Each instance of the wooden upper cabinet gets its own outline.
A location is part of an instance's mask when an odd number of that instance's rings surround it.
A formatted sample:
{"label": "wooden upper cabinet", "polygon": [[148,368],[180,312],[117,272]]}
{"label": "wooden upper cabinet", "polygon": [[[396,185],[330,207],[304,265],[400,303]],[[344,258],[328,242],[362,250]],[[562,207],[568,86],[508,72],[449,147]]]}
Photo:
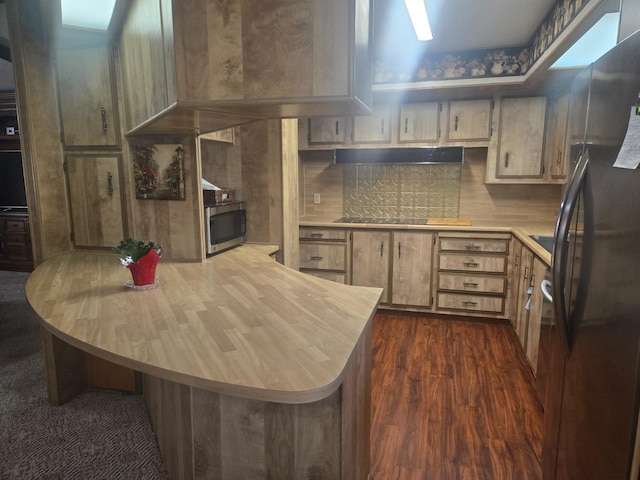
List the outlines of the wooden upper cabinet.
{"label": "wooden upper cabinet", "polygon": [[303,0],[293,3],[288,0],[134,0],[120,38],[125,103],[132,103],[126,124],[129,130],[148,122],[157,114],[170,115],[169,119],[153,118],[168,130],[175,124],[176,129],[200,129],[202,123],[212,130],[248,122],[255,118],[354,115],[368,112],[372,97],[370,33],[370,0]]}
{"label": "wooden upper cabinet", "polygon": [[318,117],[308,119],[308,145],[319,145],[344,144],[346,139],[346,119],[343,117]]}
{"label": "wooden upper cabinet", "polygon": [[389,105],[374,105],[371,115],[353,117],[352,143],[391,143],[391,114]]}
{"label": "wooden upper cabinet", "polygon": [[437,102],[427,102],[425,103],[414,103],[402,104],[400,107],[398,139],[400,143],[437,143],[439,139],[440,125],[439,127],[440,109],[440,104]]}
{"label": "wooden upper cabinet", "polygon": [[569,165],[567,151],[565,153],[567,133],[567,124],[569,101],[569,94],[567,93],[560,96],[550,103],[549,111],[547,117],[545,151],[545,158],[549,168],[549,172],[552,179],[562,179],[566,178]]}
{"label": "wooden upper cabinet", "polygon": [[492,117],[492,100],[488,99],[482,99],[478,100],[471,100],[453,101],[449,102],[449,110],[447,136],[447,141],[488,141],[491,135]]}
{"label": "wooden upper cabinet", "polygon": [[490,149],[486,171],[488,183],[504,180],[504,183],[521,181],[523,182],[540,183],[544,181],[543,147],[544,141],[546,106],[546,97],[523,97],[521,98],[503,98],[501,102],[498,138],[494,149]]}
{"label": "wooden upper cabinet", "polygon": [[63,134],[63,142],[66,147],[116,147],[120,145],[119,123],[116,110],[113,75],[113,59],[110,48],[106,46],[58,50],[56,58],[56,66],[58,81],[58,87]]}

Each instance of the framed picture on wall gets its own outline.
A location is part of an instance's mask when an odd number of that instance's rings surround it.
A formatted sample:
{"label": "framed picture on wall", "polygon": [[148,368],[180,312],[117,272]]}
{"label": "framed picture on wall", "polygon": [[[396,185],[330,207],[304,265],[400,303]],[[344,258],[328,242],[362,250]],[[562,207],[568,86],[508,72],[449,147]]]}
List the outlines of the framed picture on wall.
{"label": "framed picture on wall", "polygon": [[178,200],[185,200],[184,163],[184,150],[182,144],[142,144],[131,146],[132,157],[134,166],[135,190],[137,199]]}

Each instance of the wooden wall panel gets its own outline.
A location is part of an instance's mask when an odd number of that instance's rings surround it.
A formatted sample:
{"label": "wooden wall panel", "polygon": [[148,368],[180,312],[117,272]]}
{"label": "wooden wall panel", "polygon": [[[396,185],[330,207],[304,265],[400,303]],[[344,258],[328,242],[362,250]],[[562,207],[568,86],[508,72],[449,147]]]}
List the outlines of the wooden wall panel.
{"label": "wooden wall panel", "polygon": [[60,142],[60,130],[55,87],[55,73],[52,62],[54,43],[48,36],[47,21],[53,21],[52,4],[35,0],[10,0],[6,2],[9,31],[11,40],[12,60],[16,82],[16,89],[22,153],[24,165],[35,266],[48,257],[73,249],[70,237],[71,225],[64,180],[63,157]]}
{"label": "wooden wall panel", "polygon": [[[304,208],[300,216],[333,220],[343,216],[343,167],[333,165],[333,151],[321,151],[300,151],[301,169],[303,173],[303,181],[301,189]],[[321,204],[313,204],[313,193],[320,193]]]}
{"label": "wooden wall panel", "polygon": [[202,260],[203,256],[202,232],[204,227],[204,214],[201,187],[201,168],[197,156],[196,141],[195,137],[137,137],[129,140],[129,144],[139,143],[164,144],[182,144],[184,149],[184,163],[186,200],[150,200],[136,199],[134,190],[133,169],[130,149],[126,148],[124,153],[125,157],[124,167],[127,180],[128,198],[132,198],[132,237],[142,240],[151,240],[163,246],[163,254],[168,258],[183,260]]}

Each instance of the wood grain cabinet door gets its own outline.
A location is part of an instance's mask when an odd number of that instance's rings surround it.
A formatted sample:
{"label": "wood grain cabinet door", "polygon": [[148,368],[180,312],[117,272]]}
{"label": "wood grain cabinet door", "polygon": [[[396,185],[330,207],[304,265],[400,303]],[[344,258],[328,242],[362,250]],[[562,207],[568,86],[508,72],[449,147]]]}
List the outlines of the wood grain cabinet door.
{"label": "wood grain cabinet door", "polygon": [[503,98],[501,104],[500,129],[499,133],[496,163],[496,178],[535,179],[542,179],[544,174],[543,165],[543,150],[546,104],[546,97],[527,97],[523,98]]}
{"label": "wood grain cabinet door", "polygon": [[363,116],[357,116],[353,118],[352,142],[357,144],[372,143],[391,143],[391,117],[389,105],[377,105],[373,107],[371,115]]}
{"label": "wood grain cabinet door", "polygon": [[71,208],[75,246],[90,247],[111,247],[116,245],[124,238],[123,215],[123,206],[120,183],[120,157],[116,155],[112,156],[92,155],[94,156],[67,155],[65,164],[67,173],[68,187],[68,192]]}
{"label": "wood grain cabinet door", "polygon": [[423,103],[414,103],[402,104],[400,107],[400,120],[398,137],[400,143],[427,142],[434,144],[438,142],[440,129],[439,122],[440,104],[437,102],[427,102]]}
{"label": "wood grain cabinet door", "polygon": [[527,247],[522,248],[518,279],[519,284],[518,289],[517,313],[514,327],[523,349],[526,349],[529,317],[529,312],[527,305],[533,292],[533,287],[530,291],[533,262],[534,255]]}
{"label": "wood grain cabinet door", "polygon": [[407,305],[427,307],[431,305],[432,266],[434,235],[429,233],[393,232],[392,288],[392,304]]}
{"label": "wood grain cabinet door", "polygon": [[540,286],[545,277],[547,266],[539,258],[534,257],[531,278],[531,282],[533,289],[529,313],[529,319],[527,329],[527,340],[525,352],[534,374],[537,374],[541,326],[544,298]]}
{"label": "wood grain cabinet door", "polygon": [[388,303],[389,299],[388,294],[389,270],[389,251],[391,247],[391,236],[390,232],[366,231],[353,231],[352,238],[352,285],[384,288],[381,303]]}
{"label": "wood grain cabinet door", "polygon": [[57,64],[58,88],[63,129],[63,140],[66,147],[87,147],[91,146],[114,147],[119,146],[119,127],[114,98],[113,71],[113,61],[110,49],[105,47],[81,48],[57,51]]}
{"label": "wood grain cabinet door", "polygon": [[546,130],[547,139],[545,143],[545,155],[549,170],[550,175],[552,179],[564,179],[567,175],[568,167],[567,156],[565,150],[565,146],[567,134],[567,126],[569,102],[569,92],[554,100],[550,105]]}
{"label": "wood grain cabinet door", "polygon": [[489,99],[474,100],[454,101],[449,102],[449,113],[447,135],[447,141],[488,141],[490,137],[492,120],[492,101]]}
{"label": "wood grain cabinet door", "polygon": [[321,145],[344,144],[346,139],[345,130],[346,121],[344,117],[319,117],[308,119],[308,145]]}

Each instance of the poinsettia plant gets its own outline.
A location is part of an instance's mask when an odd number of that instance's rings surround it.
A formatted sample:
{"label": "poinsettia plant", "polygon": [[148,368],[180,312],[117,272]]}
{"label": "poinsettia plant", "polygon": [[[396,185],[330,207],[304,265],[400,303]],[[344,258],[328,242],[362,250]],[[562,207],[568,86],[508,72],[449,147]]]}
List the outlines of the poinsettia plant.
{"label": "poinsettia plant", "polygon": [[129,238],[122,240],[118,246],[112,248],[113,252],[125,257],[120,259],[121,262],[125,267],[133,263],[137,263],[142,258],[146,256],[151,250],[155,250],[159,257],[162,250],[161,246],[149,241],[146,242]]}

